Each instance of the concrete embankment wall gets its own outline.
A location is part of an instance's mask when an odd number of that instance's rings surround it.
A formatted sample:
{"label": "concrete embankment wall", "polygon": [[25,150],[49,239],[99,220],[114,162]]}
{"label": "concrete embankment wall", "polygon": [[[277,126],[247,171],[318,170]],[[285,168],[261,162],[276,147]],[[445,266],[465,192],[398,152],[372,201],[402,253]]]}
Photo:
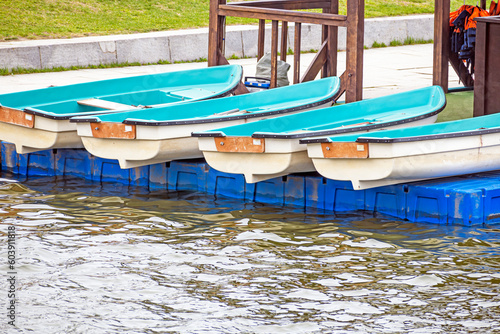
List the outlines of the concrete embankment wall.
{"label": "concrete embankment wall", "polygon": [[[44,68],[82,66],[131,62],[148,63],[155,63],[161,61],[191,61],[207,57],[208,51],[208,28],[168,31],[137,34],[87,37],[69,39],[14,41],[0,43],[0,67],[9,69],[18,68],[40,69]],[[403,41],[407,38],[428,40],[433,39],[433,15],[411,15],[411,16],[365,19],[365,46],[371,47],[374,42],[389,44],[392,40]],[[257,56],[257,26],[228,26],[226,30],[226,56],[253,57]],[[317,25],[303,24],[301,50],[306,51],[319,49],[321,43],[321,27]],[[346,40],[346,28],[339,28],[339,50],[345,50]],[[288,43],[293,49],[294,32],[293,23],[289,26]],[[270,26],[266,31],[266,39],[270,38]],[[270,47],[270,41],[266,41],[266,48]]]}

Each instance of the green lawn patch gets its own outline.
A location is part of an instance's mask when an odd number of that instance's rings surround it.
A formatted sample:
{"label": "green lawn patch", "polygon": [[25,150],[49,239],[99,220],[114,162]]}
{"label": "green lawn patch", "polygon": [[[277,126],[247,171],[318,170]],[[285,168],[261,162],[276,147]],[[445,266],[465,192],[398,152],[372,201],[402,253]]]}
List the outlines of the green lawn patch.
{"label": "green lawn patch", "polygon": [[445,108],[438,116],[437,122],[442,122],[451,121],[469,118],[473,117],[473,100],[474,91],[464,91],[462,92],[453,92],[446,94],[446,98],[447,104]]}
{"label": "green lawn patch", "polygon": [[[22,39],[63,38],[96,35],[121,34],[193,28],[202,27],[207,27],[209,22],[209,0],[119,0],[1,0],[0,5],[0,41],[5,41]],[[434,0],[366,0],[365,5],[366,17],[392,16],[427,13],[434,13]],[[250,19],[229,17],[226,24],[256,24],[258,20]],[[346,13],[346,0],[340,0],[341,15]],[[464,2],[452,0],[451,8],[456,9]],[[469,4],[476,4],[469,1],[465,1]]]}

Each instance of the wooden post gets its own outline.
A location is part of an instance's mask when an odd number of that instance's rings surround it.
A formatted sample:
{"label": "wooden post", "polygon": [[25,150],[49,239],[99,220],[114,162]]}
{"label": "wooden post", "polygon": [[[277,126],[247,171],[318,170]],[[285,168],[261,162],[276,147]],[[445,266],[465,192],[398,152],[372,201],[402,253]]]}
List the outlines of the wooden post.
{"label": "wooden post", "polygon": [[347,78],[345,83],[340,82],[346,90],[345,99],[346,103],[358,101],[362,99],[363,77],[363,58],[364,36],[364,0],[351,0],[347,2],[347,41],[346,64],[346,74]]}
{"label": "wooden post", "polygon": [[262,58],[264,54],[265,32],[265,21],[264,19],[260,19],[259,21],[258,36],[258,52],[257,61],[261,59]]}
{"label": "wooden post", "polygon": [[271,69],[270,88],[276,88],[277,86],[277,65],[278,43],[278,26],[279,22],[277,20],[273,20],[272,23],[272,27],[271,50]]}
{"label": "wooden post", "polygon": [[473,113],[474,117],[492,114],[496,113],[500,113],[500,69],[498,66],[498,56],[500,53],[500,39],[498,38],[500,31],[500,16],[486,17],[476,18],[477,25],[475,57],[474,106]]}
{"label": "wooden post", "polygon": [[208,66],[216,66],[220,64],[219,56],[224,55],[223,42],[224,30],[225,16],[219,16],[219,4],[226,4],[226,0],[210,0],[210,5],[209,12],[210,10],[209,23],[208,64]]}
{"label": "wooden post", "polygon": [[475,78],[474,93],[473,116],[474,117],[482,116],[486,114],[486,84],[486,67],[487,47],[488,49],[487,40],[487,28],[485,22],[477,22],[476,39],[476,53],[475,70]]}
{"label": "wooden post", "polygon": [[[328,48],[328,26],[326,25],[322,25],[322,31],[321,40],[323,44],[324,42],[327,50]],[[328,76],[327,73],[328,66],[327,63],[328,59],[328,55],[326,55],[325,59],[321,68],[321,78],[324,78]]]}
{"label": "wooden post", "polygon": [[449,26],[450,4],[450,0],[435,0],[434,29],[434,40],[433,63],[433,85],[440,85],[445,92],[448,91],[448,60],[450,55]]}
{"label": "wooden post", "polygon": [[301,44],[301,23],[296,22],[298,23],[295,23],[294,44],[294,66],[293,83],[295,84],[300,82],[300,66]]}
{"label": "wooden post", "polygon": [[[327,54],[327,60],[325,66],[325,73],[327,77],[332,76],[337,76],[338,42],[338,26],[327,26],[327,42],[328,40],[327,47],[328,45]],[[338,14],[339,6],[338,0],[331,0],[330,9],[326,12],[333,14]]]}
{"label": "wooden post", "polygon": [[281,50],[280,59],[281,60],[286,62],[287,52],[288,46],[287,42],[288,34],[288,22],[286,21],[282,21],[282,26],[281,43],[280,52]]}

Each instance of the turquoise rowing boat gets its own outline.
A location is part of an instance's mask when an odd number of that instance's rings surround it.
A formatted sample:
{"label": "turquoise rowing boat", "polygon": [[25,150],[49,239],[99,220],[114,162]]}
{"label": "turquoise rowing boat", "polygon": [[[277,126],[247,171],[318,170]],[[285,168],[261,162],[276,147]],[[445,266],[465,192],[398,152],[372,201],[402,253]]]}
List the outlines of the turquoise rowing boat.
{"label": "turquoise rowing boat", "polygon": [[354,189],[364,189],[387,185],[489,171],[500,169],[500,113],[474,118],[428,125],[405,129],[389,130],[371,133],[310,139],[304,139],[302,143],[307,144],[308,154],[320,174],[331,179],[351,181]]}
{"label": "turquoise rowing boat", "polygon": [[253,122],[265,118],[269,119],[286,114],[291,114],[317,108],[329,107],[338,96],[340,81],[336,76],[304,83],[246,94],[192,103],[138,111],[134,110],[120,113],[71,118],[71,122],[77,124],[77,131],[86,149],[92,154],[99,157],[118,160],[122,168],[129,168],[180,159],[197,158],[204,156],[198,148],[197,139],[191,136],[192,131],[203,131],[219,127]]}
{"label": "turquoise rowing boat", "polygon": [[0,95],[0,140],[14,143],[19,154],[54,148],[69,148],[84,147],[76,133],[76,126],[70,123],[69,119],[76,116],[115,113],[131,109],[143,111],[158,107],[225,96],[230,94],[236,89],[242,78],[242,68],[238,65],[228,65],[192,70],[171,72],[122,78],[55,87]]}
{"label": "turquoise rowing boat", "polygon": [[333,136],[350,133],[360,133],[387,128],[405,127],[426,124],[435,122],[438,113],[444,109],[446,102],[443,90],[436,86],[406,92],[307,112],[246,124],[193,133],[199,140],[199,147],[209,165],[215,169],[226,173],[244,174],[247,182],[252,183],[292,173],[314,171],[313,163],[307,154],[306,146],[299,143],[302,138]]}

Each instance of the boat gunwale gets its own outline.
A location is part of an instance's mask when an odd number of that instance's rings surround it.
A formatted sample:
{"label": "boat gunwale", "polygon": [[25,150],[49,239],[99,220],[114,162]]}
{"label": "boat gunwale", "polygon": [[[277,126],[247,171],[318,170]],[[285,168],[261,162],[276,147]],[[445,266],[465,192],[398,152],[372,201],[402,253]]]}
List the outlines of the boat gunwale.
{"label": "boat gunwale", "polygon": [[[432,112],[426,114],[391,122],[385,122],[363,126],[355,127],[351,127],[342,129],[334,130],[328,130],[315,133],[314,131],[308,132],[292,135],[288,135],[288,137],[284,135],[276,135],[275,137],[267,136],[260,136],[252,135],[252,137],[257,138],[265,138],[288,139],[294,139],[308,137],[328,136],[368,130],[386,127],[387,126],[393,126],[401,124],[409,123],[431,117],[436,115],[443,111],[446,106],[446,102],[441,108]],[[320,138],[310,138],[300,139],[300,144],[321,143],[326,143],[330,142],[329,137],[324,137]]]}
{"label": "boat gunwale", "polygon": [[236,120],[252,118],[257,117],[262,117],[288,113],[316,107],[334,100],[336,99],[338,94],[333,95],[333,96],[326,99],[305,105],[295,107],[264,112],[252,112],[240,115],[234,116],[229,116],[209,117],[197,119],[190,119],[175,121],[156,121],[154,122],[150,121],[146,122],[135,120],[124,120],[123,123],[125,124],[129,124],[147,126],[161,126],[182,125],[193,124],[212,123]]}
{"label": "boat gunwale", "polygon": [[[380,143],[385,144],[409,142],[444,139],[467,137],[498,133],[500,132],[500,126],[489,128],[484,128],[484,127],[471,130],[459,131],[450,132],[415,136],[405,137],[397,137],[393,138],[383,137],[377,137],[359,136],[356,140],[351,142],[364,143]],[[312,139],[307,139],[301,140],[301,143],[329,143],[333,142],[327,136],[322,138]],[[443,123],[435,123],[438,124],[445,124]]]}
{"label": "boat gunwale", "polygon": [[[297,133],[286,134],[267,132],[254,132],[250,137],[260,139],[264,138],[281,139],[299,139],[301,144],[324,142],[321,139],[328,140],[323,138],[310,138],[313,137],[326,137],[334,135],[344,134],[361,131],[366,131],[381,128],[388,126],[395,126],[401,124],[409,123],[432,117],[440,113],[446,108],[447,102],[444,97],[444,102],[439,108],[425,114],[420,114],[420,115],[394,121],[377,123],[373,123],[362,126],[329,129],[327,130],[308,131]],[[213,130],[191,134],[194,137],[224,137],[228,136],[223,132],[223,128],[216,132]],[[440,86],[431,86],[418,90],[431,89]],[[380,97],[376,99],[382,99],[386,97]],[[364,101],[359,101],[355,103],[360,103]],[[445,97],[444,96],[444,92],[440,93]]]}
{"label": "boat gunwale", "polygon": [[[28,113],[46,118],[56,120],[68,120],[72,123],[83,123],[100,122],[99,118],[94,118],[90,116],[118,113],[130,111],[132,109],[110,110],[103,110],[92,112],[85,113],[85,115],[77,115],[73,114],[69,115],[68,114],[60,116],[52,114],[48,114],[47,112],[31,107],[28,107],[23,110]],[[212,99],[219,98],[227,96],[231,94],[238,88],[239,82],[235,82],[237,83],[229,89],[217,95],[210,96],[202,99],[189,100],[185,101],[178,101],[171,104],[180,103],[189,103],[207,100]],[[147,109],[156,108],[154,105],[141,109]],[[89,115],[88,119],[86,116]]]}
{"label": "boat gunwale", "polygon": [[443,139],[465,137],[488,134],[496,133],[500,132],[500,127],[493,128],[485,128],[473,130],[455,132],[439,134],[430,135],[426,135],[411,137],[389,138],[380,139],[367,137],[359,137],[355,142],[364,143],[390,143],[409,142],[430,140],[439,139]]}

